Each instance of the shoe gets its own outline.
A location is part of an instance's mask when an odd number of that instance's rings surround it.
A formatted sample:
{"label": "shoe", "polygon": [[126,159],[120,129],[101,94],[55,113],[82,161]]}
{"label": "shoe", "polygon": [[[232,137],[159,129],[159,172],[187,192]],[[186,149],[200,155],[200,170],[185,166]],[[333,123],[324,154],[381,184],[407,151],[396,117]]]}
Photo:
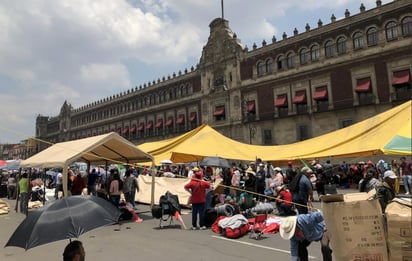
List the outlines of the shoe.
{"label": "shoe", "polygon": [[405,195],[409,195],[411,193],[407,192],[406,191]]}
{"label": "shoe", "polygon": [[197,230],[199,228],[195,227],[191,227],[191,230]]}
{"label": "shoe", "polygon": [[206,226],[202,226],[201,228],[200,226],[200,230],[206,230],[207,229]]}

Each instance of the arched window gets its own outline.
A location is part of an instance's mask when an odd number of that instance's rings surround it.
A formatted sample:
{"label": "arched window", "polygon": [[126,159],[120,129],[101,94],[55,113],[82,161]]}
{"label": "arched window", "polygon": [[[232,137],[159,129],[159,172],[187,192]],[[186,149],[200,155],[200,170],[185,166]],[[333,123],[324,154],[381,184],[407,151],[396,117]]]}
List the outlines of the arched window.
{"label": "arched window", "polygon": [[412,17],[410,16],[406,17],[402,20],[402,32],[403,36],[411,36],[412,34]]}
{"label": "arched window", "polygon": [[277,59],[277,66],[278,70],[281,70],[286,68],[286,64],[285,57],[282,55],[280,55]]}
{"label": "arched window", "polygon": [[344,37],[339,37],[337,40],[337,51],[339,55],[347,53],[346,52],[346,38]]}
{"label": "arched window", "polygon": [[332,40],[328,40],[325,44],[325,56],[328,57],[333,57],[334,53],[334,44]]}
{"label": "arched window", "polygon": [[272,68],[273,62],[273,60],[272,59],[268,59],[266,62],[266,72],[268,73],[272,73],[273,71],[273,66]]}
{"label": "arched window", "polygon": [[387,41],[397,40],[398,37],[397,26],[395,22],[389,22],[386,26],[386,35]]}
{"label": "arched window", "polygon": [[294,66],[294,59],[293,61],[294,57],[294,55],[292,52],[288,54],[287,57],[287,68],[293,68]]}
{"label": "arched window", "polygon": [[363,36],[362,32],[356,32],[353,36],[353,46],[355,50],[358,49],[364,48],[363,47],[364,43],[363,42]]}
{"label": "arched window", "polygon": [[265,71],[265,63],[260,61],[260,62],[257,63],[257,75],[259,76],[264,75]]}
{"label": "arched window", "polygon": [[367,35],[367,42],[368,46],[372,46],[377,45],[378,41],[378,32],[376,28],[377,27],[373,27],[369,29],[368,28]]}
{"label": "arched window", "polygon": [[301,48],[300,55],[300,64],[302,64],[302,65],[307,63],[310,59],[310,53],[309,53],[307,48],[303,48],[302,50]]}
{"label": "arched window", "polygon": [[314,61],[318,61],[320,56],[319,46],[318,45],[314,45],[313,47],[312,45],[311,52],[311,60]]}

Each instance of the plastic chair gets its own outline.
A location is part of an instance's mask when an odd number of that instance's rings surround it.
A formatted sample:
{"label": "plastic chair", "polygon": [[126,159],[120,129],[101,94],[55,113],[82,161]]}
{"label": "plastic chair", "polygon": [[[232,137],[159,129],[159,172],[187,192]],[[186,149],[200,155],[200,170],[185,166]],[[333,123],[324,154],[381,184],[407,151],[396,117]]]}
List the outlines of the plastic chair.
{"label": "plastic chair", "polygon": [[261,237],[261,236],[266,227],[267,214],[260,214],[255,216],[254,220],[251,224],[251,228],[249,236],[249,238],[253,238],[257,240],[262,238]]}

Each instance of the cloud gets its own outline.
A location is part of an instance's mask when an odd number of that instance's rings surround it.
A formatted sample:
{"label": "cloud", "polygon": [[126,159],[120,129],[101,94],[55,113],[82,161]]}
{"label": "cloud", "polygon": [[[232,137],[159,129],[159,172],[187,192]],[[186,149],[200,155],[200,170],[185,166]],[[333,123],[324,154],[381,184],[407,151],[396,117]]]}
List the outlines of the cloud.
{"label": "cloud", "polygon": [[[54,116],[58,114],[65,99],[74,106],[81,106],[102,98],[115,94],[195,65],[199,61],[203,45],[207,42],[209,35],[209,23],[215,18],[221,16],[221,2],[217,0],[210,1],[196,0],[63,0],[56,1],[42,0],[25,0],[24,5],[19,1],[6,0],[0,2],[0,84],[2,92],[0,96],[1,110],[9,112],[4,116],[9,128],[31,134],[15,136],[0,129],[0,138],[7,140],[21,140],[34,135],[35,116],[39,114]],[[279,40],[283,31],[292,36],[294,26],[303,32],[306,21],[314,27],[319,17],[326,23],[333,11],[340,10],[335,17],[342,17],[345,9],[349,8],[352,14],[358,13],[361,1],[345,0],[307,0],[303,5],[301,0],[276,1],[270,0],[249,1],[243,0],[224,0],[225,17],[230,23],[231,28],[242,42],[250,48],[255,41],[258,45],[264,38],[268,43],[275,34]],[[368,10],[375,6],[375,0],[362,0]]]}

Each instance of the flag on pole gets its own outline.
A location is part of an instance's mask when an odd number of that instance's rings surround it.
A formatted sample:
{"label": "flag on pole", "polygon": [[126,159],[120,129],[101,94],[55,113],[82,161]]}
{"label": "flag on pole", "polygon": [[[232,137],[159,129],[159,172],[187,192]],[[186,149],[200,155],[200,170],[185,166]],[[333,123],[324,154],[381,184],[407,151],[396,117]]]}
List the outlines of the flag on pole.
{"label": "flag on pole", "polygon": [[174,217],[181,223],[184,229],[188,229],[187,228],[179,212],[180,211],[175,211]]}

